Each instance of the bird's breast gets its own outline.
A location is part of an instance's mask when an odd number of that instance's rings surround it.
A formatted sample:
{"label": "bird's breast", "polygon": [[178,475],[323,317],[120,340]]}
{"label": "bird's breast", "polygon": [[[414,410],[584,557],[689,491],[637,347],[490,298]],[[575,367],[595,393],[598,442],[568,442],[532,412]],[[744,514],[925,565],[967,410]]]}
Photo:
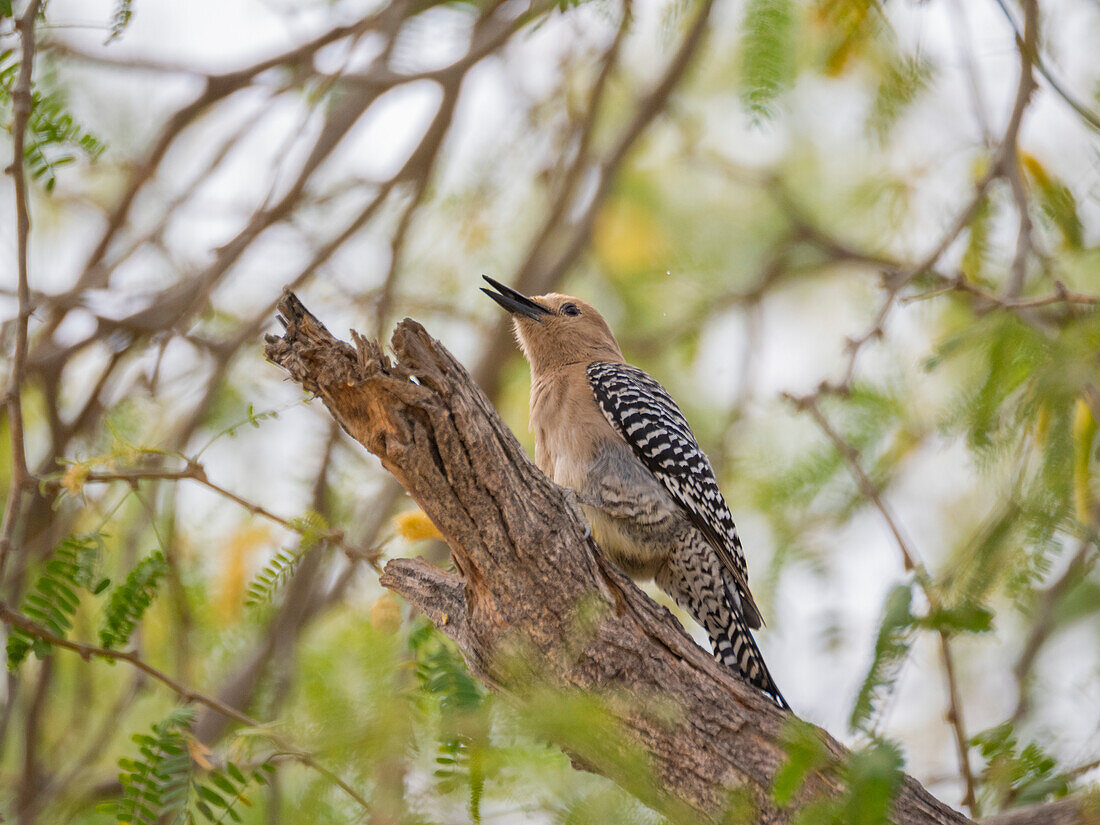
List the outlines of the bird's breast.
{"label": "bird's breast", "polygon": [[600,445],[616,435],[599,409],[582,365],[572,365],[553,374],[536,379],[532,384],[530,406],[530,426],[535,438],[536,464],[558,484],[579,492],[584,485]]}
{"label": "bird's breast", "polygon": [[531,396],[531,428],[535,438],[536,463],[555,483],[578,493],[595,541],[627,573],[636,578],[651,578],[666,558],[679,522],[675,506],[657,480],[648,472],[600,411],[583,368],[533,381]]}

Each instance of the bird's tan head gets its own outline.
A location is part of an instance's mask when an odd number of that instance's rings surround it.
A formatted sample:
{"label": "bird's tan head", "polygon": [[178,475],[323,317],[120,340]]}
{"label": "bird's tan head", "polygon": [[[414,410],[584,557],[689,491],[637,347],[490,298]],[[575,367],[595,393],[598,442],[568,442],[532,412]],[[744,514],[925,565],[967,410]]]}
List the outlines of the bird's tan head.
{"label": "bird's tan head", "polygon": [[576,363],[587,364],[599,361],[621,362],[623,358],[619,347],[607,323],[595,308],[578,298],[557,293],[528,297],[490,278],[483,276],[497,291],[482,290],[512,315],[517,339],[535,375],[554,368]]}

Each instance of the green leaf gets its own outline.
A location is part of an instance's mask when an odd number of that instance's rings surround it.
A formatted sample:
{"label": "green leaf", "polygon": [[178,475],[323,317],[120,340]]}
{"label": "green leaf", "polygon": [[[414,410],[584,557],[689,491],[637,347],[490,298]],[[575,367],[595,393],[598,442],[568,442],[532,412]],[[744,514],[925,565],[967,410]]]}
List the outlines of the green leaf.
{"label": "green leaf", "polygon": [[112,591],[99,634],[101,646],[110,649],[123,645],[128,641],[135,627],[155,598],[160,578],[167,572],[168,566],[163,554],[158,551],[143,560],[130,572],[125,581]]}
{"label": "green leaf", "polygon": [[993,614],[990,610],[974,604],[965,604],[956,607],[948,608],[940,608],[917,620],[915,625],[920,627],[950,633],[983,633],[992,630]]}
{"label": "green leaf", "polygon": [[[24,600],[21,610],[30,619],[59,637],[65,637],[72,626],[72,619],[80,603],[79,591],[89,589],[94,578],[94,569],[99,563],[102,541],[98,533],[80,536],[70,535],[61,541],[43,567],[43,571]],[[15,669],[32,651],[41,659],[51,651],[51,644],[17,627],[12,627],[9,633],[6,650],[9,669]]]}
{"label": "green leaf", "polygon": [[221,808],[225,808],[227,805],[225,799],[212,789],[205,785],[197,784],[196,790],[200,797],[206,801]]}
{"label": "green leaf", "polygon": [[898,585],[890,591],[885,602],[882,618],[874,647],[871,665],[857,695],[849,720],[850,729],[854,731],[867,731],[875,715],[877,706],[892,685],[902,662],[908,653],[915,620],[911,612],[912,593],[909,585]]}
{"label": "green leaf", "polygon": [[237,788],[225,776],[220,773],[215,771],[210,774],[210,781],[221,790],[231,795],[236,795],[238,792]]}
{"label": "green leaf", "polygon": [[749,0],[744,19],[741,46],[741,80],[743,105],[754,118],[759,120],[770,119],[774,116],[773,106],[777,97],[790,86],[794,78],[794,10],[791,0]]}
{"label": "green leaf", "polygon": [[795,795],[801,787],[809,773],[820,768],[828,763],[828,754],[820,733],[814,726],[792,717],[785,726],[781,736],[781,743],[787,758],[774,776],[771,793],[776,806],[784,807],[794,800]]}
{"label": "green leaf", "polygon": [[904,778],[902,771],[904,760],[900,750],[896,744],[880,740],[870,747],[851,754],[843,772],[847,787],[846,800],[842,821],[847,825],[890,825],[893,802]]}

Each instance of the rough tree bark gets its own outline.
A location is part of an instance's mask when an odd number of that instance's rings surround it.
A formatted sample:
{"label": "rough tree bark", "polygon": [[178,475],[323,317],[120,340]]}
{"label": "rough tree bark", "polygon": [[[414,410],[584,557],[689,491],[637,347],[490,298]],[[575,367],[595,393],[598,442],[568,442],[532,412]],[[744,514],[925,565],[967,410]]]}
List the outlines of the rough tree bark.
{"label": "rough tree bark", "polygon": [[[622,574],[585,535],[584,525],[560,489],[538,470],[463,367],[414,320],[399,323],[392,340],[393,361],[378,344],[352,332],[354,347],[335,338],[288,292],[278,306],[285,334],[267,337],[266,356],[324,402],[339,424],[384,463],[446,537],[458,572],[448,573],[415,558],[388,562],[381,582],[421,609],[460,647],[473,673],[493,689],[517,697],[532,691],[532,678],[560,691],[601,692],[622,729],[647,753],[657,780],[647,791],[599,760],[585,759],[584,767],[620,782],[654,806],[679,817],[716,822],[734,793],[752,798],[757,823],[788,823],[797,805],[778,810],[768,796],[773,776],[786,757],[780,741],[787,716],[761,695],[730,675],[687,635],[677,621]],[[899,825],[962,825],[970,820],[932,797],[916,780],[906,776],[896,801],[893,821]],[[825,772],[809,777],[802,798],[839,792],[839,783]],[[839,760],[845,749],[822,730],[824,746]],[[527,667],[516,668],[515,651],[522,651]]]}

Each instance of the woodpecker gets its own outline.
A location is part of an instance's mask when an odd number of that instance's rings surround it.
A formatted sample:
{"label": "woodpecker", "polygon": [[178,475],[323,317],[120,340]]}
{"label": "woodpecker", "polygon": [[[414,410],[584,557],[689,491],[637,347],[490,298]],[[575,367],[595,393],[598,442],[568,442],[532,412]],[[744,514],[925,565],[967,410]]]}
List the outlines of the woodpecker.
{"label": "woodpecker", "polygon": [[762,618],[748,587],[746,560],[737,531],[710,464],[676,403],[659,383],[643,371],[626,363],[608,324],[594,308],[580,299],[555,293],[530,297],[483,275],[495,291],[481,290],[512,315],[517,340],[531,368],[530,427],[535,439],[535,462],[554,482],[573,492],[589,523],[592,536],[608,556],[633,579],[652,579],[707,631],[716,658],[783,708],[789,707],[773,681],[750,631],[762,626]]}

